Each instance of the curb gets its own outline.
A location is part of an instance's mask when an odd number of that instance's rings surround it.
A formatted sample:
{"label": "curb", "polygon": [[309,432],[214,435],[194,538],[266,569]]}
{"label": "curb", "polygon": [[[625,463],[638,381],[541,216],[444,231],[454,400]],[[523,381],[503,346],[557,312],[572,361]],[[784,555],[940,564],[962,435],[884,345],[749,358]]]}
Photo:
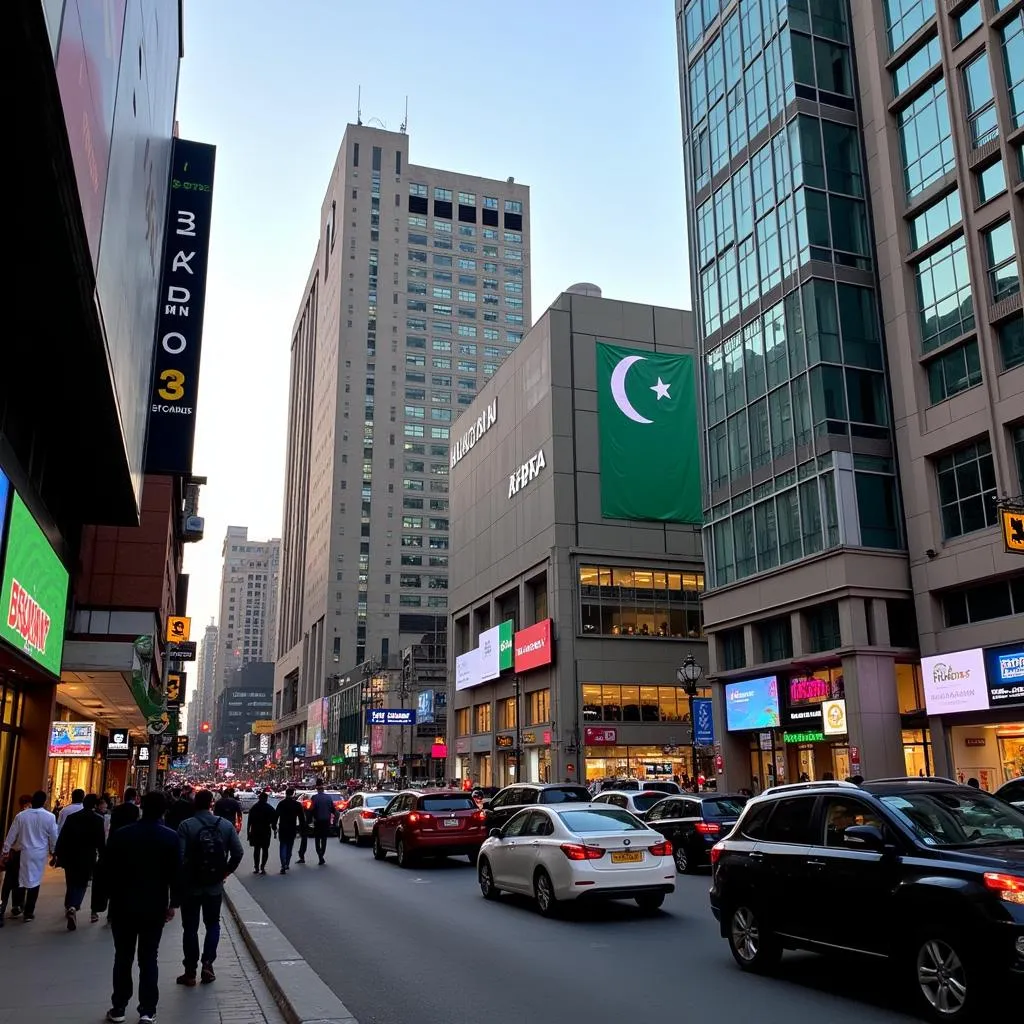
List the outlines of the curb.
{"label": "curb", "polygon": [[270,920],[264,910],[238,879],[232,876],[225,881],[224,890],[227,905],[238,927],[244,942],[288,1024],[359,1024],[354,1016]]}

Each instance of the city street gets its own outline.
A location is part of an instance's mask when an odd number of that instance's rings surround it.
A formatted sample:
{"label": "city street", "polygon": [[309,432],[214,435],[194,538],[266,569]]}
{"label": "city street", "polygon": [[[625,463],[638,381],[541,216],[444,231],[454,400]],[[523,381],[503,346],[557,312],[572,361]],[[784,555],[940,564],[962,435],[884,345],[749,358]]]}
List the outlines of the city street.
{"label": "city street", "polygon": [[761,1024],[788,1024],[795,1020],[828,1020],[834,1024],[880,1024],[913,1019],[885,1007],[886,974],[871,965],[839,963],[804,954],[787,954],[778,978],[743,975],[735,965],[707,906],[708,875],[684,876],[661,914],[645,919],[631,903],[600,906],[559,920],[543,920],[528,901],[506,895],[497,903],[484,902],[475,883],[475,871],[463,857],[402,871],[393,861],[375,863],[369,851],[331,842],[327,867],[317,867],[311,848],[306,866],[294,866],[288,876],[253,877],[248,857],[238,875],[275,923],[362,1024],[449,1024],[453,1020],[486,1020],[491,1024],[518,1024],[527,1019],[543,1024],[559,1020],[698,1019],[703,1012],[725,1022],[755,1017]]}

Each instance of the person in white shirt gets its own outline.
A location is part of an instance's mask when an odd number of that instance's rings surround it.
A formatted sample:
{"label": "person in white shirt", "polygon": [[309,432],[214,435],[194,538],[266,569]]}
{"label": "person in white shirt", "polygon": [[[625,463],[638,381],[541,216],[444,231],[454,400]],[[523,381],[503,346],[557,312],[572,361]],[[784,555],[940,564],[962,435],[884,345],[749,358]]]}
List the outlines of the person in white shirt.
{"label": "person in white shirt", "polygon": [[62,808],[57,819],[58,832],[59,832],[67,818],[72,814],[82,810],[85,793],[81,788],[73,790],[70,804]]}
{"label": "person in white shirt", "polygon": [[20,849],[19,884],[25,888],[26,894],[23,919],[26,923],[33,920],[40,887],[48,858],[52,856],[55,850],[58,833],[57,823],[52,813],[44,808],[48,795],[42,789],[32,795],[31,807],[16,815],[1,850],[5,856],[16,846]]}

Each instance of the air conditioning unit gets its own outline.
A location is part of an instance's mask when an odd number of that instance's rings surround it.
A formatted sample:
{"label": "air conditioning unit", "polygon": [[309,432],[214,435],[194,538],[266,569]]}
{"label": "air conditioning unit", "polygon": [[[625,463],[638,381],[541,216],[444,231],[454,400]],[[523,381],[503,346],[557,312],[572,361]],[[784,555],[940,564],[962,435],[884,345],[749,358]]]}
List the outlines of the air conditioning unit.
{"label": "air conditioning unit", "polygon": [[204,534],[205,520],[199,516],[192,515],[183,517],[182,524],[182,540],[186,543],[202,541]]}

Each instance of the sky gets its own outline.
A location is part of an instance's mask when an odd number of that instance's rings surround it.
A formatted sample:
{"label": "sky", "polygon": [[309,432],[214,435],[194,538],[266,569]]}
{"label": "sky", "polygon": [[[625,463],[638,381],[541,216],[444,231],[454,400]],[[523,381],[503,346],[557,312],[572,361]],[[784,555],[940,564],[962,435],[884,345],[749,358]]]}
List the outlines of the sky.
{"label": "sky", "polygon": [[410,162],[497,178],[513,177],[531,188],[533,317],[536,321],[559,292],[579,281],[596,282],[606,297],[688,308],[689,294],[676,42],[672,0],[431,0],[291,0],[186,0],[177,114],[180,136],[217,145],[211,246],[200,376],[194,472],[209,479],[199,498],[206,539],[186,547],[194,639],[218,612],[222,541],[228,524],[248,526],[250,538],[280,537],[291,330],[318,240],[320,207],[346,124],[356,120],[360,85],[363,123],[399,130],[407,101]]}

